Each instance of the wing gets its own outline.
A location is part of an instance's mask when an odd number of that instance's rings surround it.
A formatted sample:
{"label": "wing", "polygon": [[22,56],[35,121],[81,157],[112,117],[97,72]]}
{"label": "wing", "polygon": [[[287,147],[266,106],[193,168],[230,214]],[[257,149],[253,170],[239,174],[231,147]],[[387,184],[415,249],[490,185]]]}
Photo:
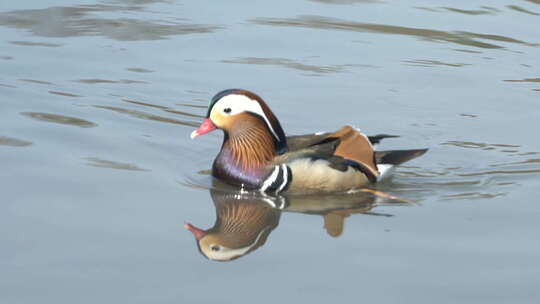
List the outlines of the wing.
{"label": "wing", "polygon": [[[329,140],[334,133],[330,132],[323,132],[325,133],[320,133],[300,135],[288,136],[287,141],[289,151],[294,151],[310,147],[310,146],[318,144],[326,140]],[[379,134],[372,136],[368,136],[368,139],[372,145],[379,144],[383,139],[388,138],[395,138],[400,136],[384,134]],[[334,140],[338,138],[334,138]]]}
{"label": "wing", "polygon": [[376,151],[375,154],[376,160],[378,164],[384,164],[399,165],[410,160],[418,157],[426,153],[428,149],[414,149],[412,150],[398,150],[380,151]]}
{"label": "wing", "polygon": [[363,172],[369,179],[374,181],[379,174],[377,170],[375,158],[375,152],[372,145],[367,136],[364,135],[350,126],[346,126],[335,132],[329,133],[288,137],[289,152],[283,155],[279,161],[283,162],[287,162],[302,158],[310,158],[314,160],[321,159],[328,161],[330,167],[342,171],[346,171],[349,167],[353,167]]}

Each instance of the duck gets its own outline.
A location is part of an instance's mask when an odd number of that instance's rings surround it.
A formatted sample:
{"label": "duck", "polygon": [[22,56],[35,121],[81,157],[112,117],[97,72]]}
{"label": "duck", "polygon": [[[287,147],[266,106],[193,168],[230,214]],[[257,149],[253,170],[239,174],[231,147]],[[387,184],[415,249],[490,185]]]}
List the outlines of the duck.
{"label": "duck", "polygon": [[253,190],[272,195],[285,194],[303,194],[348,192],[363,188],[382,180],[393,171],[394,167],[424,154],[428,149],[376,151],[374,145],[379,143],[382,139],[397,136],[382,134],[383,135],[368,136],[352,126],[347,125],[334,132],[321,132],[303,135],[286,136],[280,122],[267,104],[259,95],[244,89],[227,89],[217,93],[211,100],[204,120],[198,128],[191,133],[192,140],[219,129],[223,131],[224,135],[221,148],[212,165],[212,176],[228,184],[244,190]]}

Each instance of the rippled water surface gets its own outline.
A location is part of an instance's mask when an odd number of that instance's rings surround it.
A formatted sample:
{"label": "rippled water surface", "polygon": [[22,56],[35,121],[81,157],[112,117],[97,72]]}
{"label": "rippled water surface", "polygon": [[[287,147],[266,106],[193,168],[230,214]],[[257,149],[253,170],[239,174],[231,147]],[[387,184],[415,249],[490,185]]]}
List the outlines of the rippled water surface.
{"label": "rippled water surface", "polygon": [[[0,224],[0,303],[273,303],[278,302],[467,303],[539,303],[540,297],[539,233],[540,119],[540,1],[535,0],[486,2],[478,1],[417,1],[401,2],[358,0],[270,1],[47,0],[43,1],[0,1]],[[368,134],[393,134],[401,137],[385,139],[380,149],[430,148],[429,152],[399,168],[392,180],[355,194],[268,199],[246,194],[213,183],[208,171],[223,139],[217,132],[191,142],[188,134],[202,122],[210,98],[220,89],[244,87],[260,94],[274,110],[288,134],[301,134],[354,124]],[[182,227],[186,220],[246,249],[225,264],[206,259],[191,234]],[[236,224],[238,235],[222,235],[221,225],[230,222]]]}

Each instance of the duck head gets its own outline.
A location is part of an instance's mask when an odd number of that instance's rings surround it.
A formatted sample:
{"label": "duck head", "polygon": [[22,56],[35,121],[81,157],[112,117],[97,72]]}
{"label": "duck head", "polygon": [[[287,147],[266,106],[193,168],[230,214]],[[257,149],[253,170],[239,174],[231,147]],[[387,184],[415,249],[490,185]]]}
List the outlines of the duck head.
{"label": "duck head", "polygon": [[227,89],[216,94],[211,101],[205,119],[198,129],[191,133],[192,139],[218,129],[224,130],[226,142],[229,138],[242,138],[243,142],[251,140],[253,144],[268,145],[267,149],[271,149],[275,154],[284,154],[287,150],[287,146],[285,134],[279,122],[273,113],[263,100],[263,99],[254,93],[243,89]]}

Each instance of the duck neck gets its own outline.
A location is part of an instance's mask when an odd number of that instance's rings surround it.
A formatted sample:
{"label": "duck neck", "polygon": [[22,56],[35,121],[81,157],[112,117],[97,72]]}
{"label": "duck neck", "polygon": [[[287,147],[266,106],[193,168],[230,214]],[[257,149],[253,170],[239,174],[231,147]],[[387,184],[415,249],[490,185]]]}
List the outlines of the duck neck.
{"label": "duck neck", "polygon": [[272,136],[267,129],[255,125],[253,126],[245,126],[234,131],[225,131],[225,138],[220,152],[213,165],[213,175],[217,177],[225,180],[232,184],[249,187],[255,187],[259,185],[266,174],[267,168],[277,154]]}
{"label": "duck neck", "polygon": [[265,128],[255,127],[243,128],[238,131],[228,133],[228,140],[225,141],[221,150],[229,150],[235,165],[243,171],[255,170],[267,166],[274,158],[277,155],[275,149],[273,138]]}

